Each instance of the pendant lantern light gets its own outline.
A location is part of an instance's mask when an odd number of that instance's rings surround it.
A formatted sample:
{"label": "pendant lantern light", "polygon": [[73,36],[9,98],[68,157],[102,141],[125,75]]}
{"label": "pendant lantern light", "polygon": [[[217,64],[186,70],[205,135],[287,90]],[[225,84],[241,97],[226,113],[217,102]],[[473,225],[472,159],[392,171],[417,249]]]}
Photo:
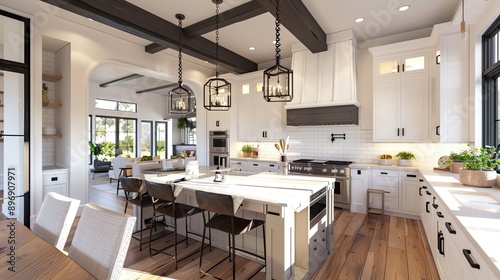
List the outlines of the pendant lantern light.
{"label": "pendant lantern light", "polygon": [[178,21],[179,30],[178,51],[178,86],[170,91],[168,92],[169,100],[169,114],[179,114],[186,115],[192,111],[191,104],[192,94],[187,88],[183,86],[182,79],[182,47],[181,43],[182,31],[182,22],[185,18],[185,16],[181,14],[176,14],[175,16]]}
{"label": "pendant lantern light", "polygon": [[222,78],[219,78],[218,53],[219,43],[219,6],[224,0],[212,0],[213,3],[216,4],[216,48],[215,52],[216,58],[216,73],[215,78],[208,80],[204,87],[204,106],[207,110],[212,111],[228,111],[231,106],[231,84],[226,80]]}
{"label": "pendant lantern light", "polygon": [[275,28],[276,34],[275,48],[276,52],[275,59],[276,57],[276,65],[269,68],[264,71],[263,80],[263,96],[266,101],[271,102],[288,102],[293,100],[293,71],[281,65],[280,62],[281,57],[280,52],[280,29],[279,6],[279,0],[276,0],[276,18],[275,22],[276,26]]}

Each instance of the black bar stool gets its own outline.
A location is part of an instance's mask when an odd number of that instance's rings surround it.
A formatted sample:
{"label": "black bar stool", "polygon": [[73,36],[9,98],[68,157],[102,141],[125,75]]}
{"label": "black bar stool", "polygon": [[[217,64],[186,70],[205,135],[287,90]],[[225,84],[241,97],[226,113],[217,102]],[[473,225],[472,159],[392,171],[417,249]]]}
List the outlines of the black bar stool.
{"label": "black bar stool", "polygon": [[[151,246],[153,225],[152,225],[150,229],[149,250],[150,256],[155,255],[161,252],[173,257],[175,260],[175,268],[177,271],[178,262],[189,257],[199,251],[197,250],[181,259],[178,259],[178,253],[177,244],[185,241],[188,245],[188,234],[194,235],[202,237],[202,235],[188,230],[188,217],[203,212],[200,208],[176,202],[176,196],[180,193],[181,187],[170,184],[157,183],[148,181],[146,181],[147,190],[152,199],[154,213],[153,220],[153,224],[156,225],[158,217],[163,216],[167,216],[173,218],[173,225],[167,224],[165,221],[163,224],[168,227],[173,228],[174,238],[174,242],[173,244],[160,249],[156,249]],[[185,228],[185,238],[181,240],[177,240],[177,220],[182,218],[185,218],[186,225]],[[174,246],[174,254],[169,254],[163,251]],[[211,242],[209,240],[209,246],[211,246]],[[152,254],[154,250],[156,253]]]}
{"label": "black bar stool", "polygon": [[[241,204],[243,197],[206,192],[197,190],[195,193],[197,203],[200,208],[215,213],[211,218],[209,213],[208,222],[203,214],[204,226],[202,244],[199,267],[200,273],[200,278],[206,275],[217,279],[221,279],[207,273],[228,258],[233,264],[233,279],[235,279],[235,273],[236,269],[235,260],[235,251],[237,250],[251,255],[263,261],[263,269],[266,265],[266,252],[265,229],[265,221],[256,219],[246,219],[234,216],[235,213]],[[202,270],[203,248],[206,228],[219,230],[228,234],[229,244],[229,255],[205,271]],[[262,225],[263,235],[264,255],[262,256],[240,248],[236,248],[235,243],[235,236],[243,234]],[[257,271],[251,278],[260,271]]]}

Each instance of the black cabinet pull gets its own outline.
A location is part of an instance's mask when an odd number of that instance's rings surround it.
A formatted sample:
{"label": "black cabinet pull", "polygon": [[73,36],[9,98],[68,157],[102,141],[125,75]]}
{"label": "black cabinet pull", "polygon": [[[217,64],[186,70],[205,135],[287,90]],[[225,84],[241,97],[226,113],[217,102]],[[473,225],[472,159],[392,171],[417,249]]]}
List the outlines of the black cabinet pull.
{"label": "black cabinet pull", "polygon": [[258,164],[256,163],[254,163],[253,166],[258,166]]}
{"label": "black cabinet pull", "polygon": [[428,191],[426,191],[427,196],[428,195],[431,195],[432,193]]}
{"label": "black cabinet pull", "polygon": [[388,175],[388,173],[386,172],[380,172],[381,175]]}
{"label": "black cabinet pull", "polygon": [[357,170],[357,175],[361,175],[361,170]]}
{"label": "black cabinet pull", "polygon": [[426,212],[429,213],[430,213],[429,206],[430,202],[428,200],[426,203]]}
{"label": "black cabinet pull", "polygon": [[404,136],[404,128],[402,128],[402,136]]}
{"label": "black cabinet pull", "polygon": [[442,231],[439,231],[438,234],[438,250],[440,254],[444,256],[445,255],[444,248],[444,235]]}
{"label": "black cabinet pull", "polygon": [[397,71],[399,74],[400,70],[400,65],[398,65],[397,67]]}
{"label": "black cabinet pull", "polygon": [[437,209],[438,208],[438,204],[435,203],[436,199],[436,197],[433,197],[433,201],[432,206],[435,208],[433,209]]}
{"label": "black cabinet pull", "polygon": [[467,249],[463,249],[463,253],[465,257],[469,263],[471,267],[476,269],[480,269],[480,265],[475,261],[471,254],[471,251]]}
{"label": "black cabinet pull", "polygon": [[400,129],[398,127],[397,132],[397,136],[399,136],[399,133]]}
{"label": "black cabinet pull", "polygon": [[450,234],[456,234],[456,231],[452,226],[450,222],[446,222],[445,225],[448,230]]}
{"label": "black cabinet pull", "polygon": [[419,190],[419,196],[422,196],[422,191],[421,193],[422,187],[420,187]]}
{"label": "black cabinet pull", "polygon": [[439,218],[444,218],[444,214],[443,216],[442,212],[438,212],[436,213]]}
{"label": "black cabinet pull", "polygon": [[419,182],[423,182],[423,179],[419,179]]}
{"label": "black cabinet pull", "polygon": [[408,177],[415,178],[417,177],[417,175],[411,174],[407,174],[406,176]]}
{"label": "black cabinet pull", "polygon": [[427,189],[427,186],[422,186],[423,189]]}
{"label": "black cabinet pull", "polygon": [[438,137],[440,134],[440,126],[436,126],[436,132],[435,132]]}
{"label": "black cabinet pull", "polygon": [[405,72],[405,64],[402,64],[402,72]]}

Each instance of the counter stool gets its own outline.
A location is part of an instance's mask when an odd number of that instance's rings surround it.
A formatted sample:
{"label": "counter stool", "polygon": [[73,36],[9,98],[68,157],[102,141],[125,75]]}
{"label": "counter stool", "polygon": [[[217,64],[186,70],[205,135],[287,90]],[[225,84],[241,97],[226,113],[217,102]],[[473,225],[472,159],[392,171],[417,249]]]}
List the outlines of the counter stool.
{"label": "counter stool", "polygon": [[[173,225],[165,223],[162,223],[167,227],[173,228],[174,239],[174,243],[161,249],[152,248],[152,234],[153,226],[150,227],[150,231],[149,248],[150,256],[155,255],[161,252],[175,258],[175,268],[177,271],[178,262],[185,259],[198,252],[200,250],[197,250],[186,256],[181,259],[178,259],[178,253],[177,244],[185,241],[188,246],[188,234],[195,235],[201,237],[203,237],[199,234],[188,230],[189,225],[188,222],[188,217],[203,212],[200,208],[176,202],[177,195],[180,193],[181,187],[175,187],[171,184],[150,182],[146,181],[147,190],[152,199],[153,205],[154,215],[152,220],[153,224],[151,225],[156,225],[158,216],[167,216],[173,219]],[[182,218],[185,218],[186,225],[185,226],[185,237],[181,240],[177,240],[177,220]],[[169,254],[163,251],[174,246],[174,254]],[[210,238],[209,240],[209,246],[211,246]],[[152,254],[154,250],[156,253]]]}
{"label": "counter stool", "polygon": [[[376,189],[368,189],[367,194],[367,215],[371,213],[380,214],[381,214],[383,218],[385,215],[384,207],[385,201],[384,203],[385,196],[385,192],[384,190]],[[374,207],[370,207],[370,194],[379,195],[381,195],[381,207],[379,208]]]}
{"label": "counter stool", "polygon": [[[140,242],[140,251],[142,251],[142,244],[144,244],[143,239],[143,207],[152,207],[152,201],[147,193],[145,181],[141,179],[132,177],[126,177],[122,176],[118,178],[121,184],[124,191],[126,200],[124,213],[126,214],[128,203],[130,203],[140,207],[140,216],[138,220],[140,223],[140,230],[133,233],[132,237]],[[139,238],[133,235],[139,233]]]}
{"label": "counter stool", "polygon": [[[210,214],[207,221],[203,214],[204,224],[199,266],[200,278],[206,275],[217,279],[221,279],[207,273],[228,258],[231,263],[232,260],[232,279],[235,279],[236,265],[235,254],[235,250],[249,254],[263,261],[263,269],[266,265],[266,252],[265,229],[264,225],[266,221],[255,219],[246,219],[238,217],[234,215],[241,204],[243,197],[201,191],[195,190],[196,201],[201,209],[215,213],[210,219]],[[205,271],[202,270],[203,250],[204,239],[207,228],[219,230],[228,234],[229,244],[229,255],[209,268]],[[235,243],[235,235],[242,235],[262,225],[263,235],[263,240],[264,256],[258,255],[240,248],[236,248]],[[259,271],[250,277],[255,276]]]}

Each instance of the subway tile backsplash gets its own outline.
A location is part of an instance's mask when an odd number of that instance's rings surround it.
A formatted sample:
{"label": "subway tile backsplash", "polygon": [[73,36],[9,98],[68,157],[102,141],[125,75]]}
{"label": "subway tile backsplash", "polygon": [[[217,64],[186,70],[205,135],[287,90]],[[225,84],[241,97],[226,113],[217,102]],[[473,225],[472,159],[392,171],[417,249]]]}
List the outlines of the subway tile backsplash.
{"label": "subway tile backsplash", "polygon": [[[350,160],[359,163],[376,163],[381,154],[389,154],[394,157],[399,151],[412,151],[416,156],[416,166],[422,166],[437,167],[437,163],[439,158],[444,155],[449,155],[451,151],[457,151],[468,148],[466,143],[376,143],[372,141],[372,130],[362,130],[360,126],[348,125],[337,125],[335,126],[318,126],[288,127],[288,132],[290,149],[287,153],[289,160],[301,158],[345,160]],[[279,153],[274,146],[275,142],[261,143],[249,143],[259,147],[259,158],[274,159],[279,159]],[[332,144],[331,137],[332,132],[334,134],[346,134],[346,139],[336,139]]]}

